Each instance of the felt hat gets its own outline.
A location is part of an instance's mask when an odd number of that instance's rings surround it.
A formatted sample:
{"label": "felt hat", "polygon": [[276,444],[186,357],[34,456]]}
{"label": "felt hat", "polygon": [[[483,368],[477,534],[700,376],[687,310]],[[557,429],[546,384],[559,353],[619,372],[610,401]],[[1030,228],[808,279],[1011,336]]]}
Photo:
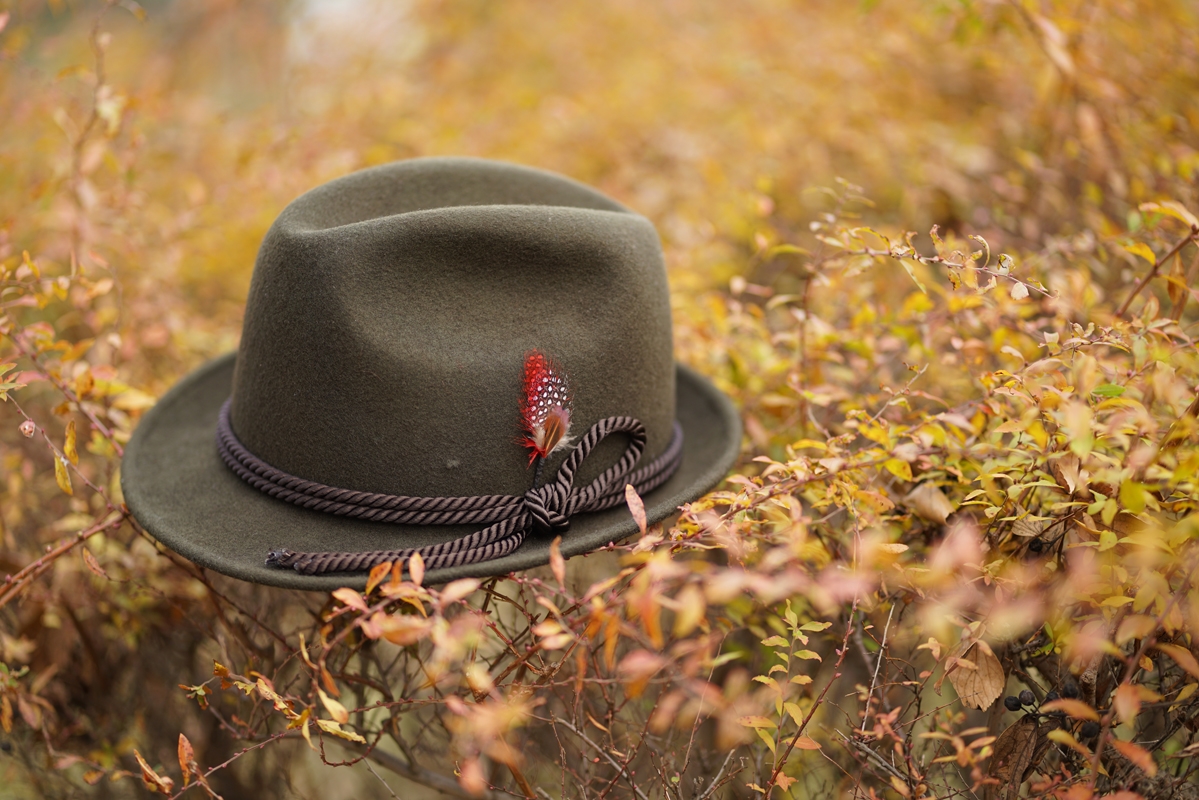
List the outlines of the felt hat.
{"label": "felt hat", "polygon": [[550,543],[560,535],[563,556],[579,555],[639,530],[625,502],[626,483],[639,490],[650,523],[662,520],[722,480],[739,450],[741,428],[732,403],[703,377],[673,361],[668,288],[658,235],[649,221],[587,186],[549,172],[479,159],[429,158],[392,163],[350,174],[306,193],[284,209],[264,238],[254,269],[239,349],[185,376],[142,419],[124,453],[120,483],[133,516],[162,544],[204,567],[248,581],[311,590],[364,585],[370,565],[423,553],[427,582],[496,575],[547,563]]}

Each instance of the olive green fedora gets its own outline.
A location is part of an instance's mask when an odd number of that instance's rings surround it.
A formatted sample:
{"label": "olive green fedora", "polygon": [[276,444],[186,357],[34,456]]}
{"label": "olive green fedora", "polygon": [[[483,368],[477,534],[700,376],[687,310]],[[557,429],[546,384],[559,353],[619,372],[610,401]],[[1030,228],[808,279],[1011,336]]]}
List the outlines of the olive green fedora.
{"label": "olive green fedora", "polygon": [[125,451],[120,478],[127,505],[138,522],[162,544],[202,566],[246,581],[311,590],[364,585],[370,565],[422,552],[428,582],[497,575],[545,564],[556,535],[567,558],[619,541],[639,530],[625,502],[626,483],[637,488],[652,524],[713,488],[726,475],[740,447],[741,423],[730,401],[704,378],[674,362],[667,280],[658,237],[650,222],[589,187],[553,173],[479,159],[429,158],[392,163],[350,174],[306,193],[285,208],[264,238],[254,269],[239,349],[180,380],[141,421]]}

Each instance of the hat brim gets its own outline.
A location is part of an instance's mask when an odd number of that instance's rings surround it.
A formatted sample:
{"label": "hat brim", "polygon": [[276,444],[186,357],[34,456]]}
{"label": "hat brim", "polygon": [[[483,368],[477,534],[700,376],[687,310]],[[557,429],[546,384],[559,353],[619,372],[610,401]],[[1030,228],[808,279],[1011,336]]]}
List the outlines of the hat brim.
{"label": "hat brim", "polygon": [[[207,363],[174,386],[142,419],[125,451],[121,469],[121,483],[126,503],[138,522],[163,545],[201,566],[243,580],[286,588],[321,591],[347,586],[361,589],[367,580],[364,572],[309,576],[264,564],[268,551],[282,547],[301,552],[324,551],[365,552],[434,544],[468,534],[479,526],[437,526],[395,525],[361,521],[306,510],[272,498],[243,482],[227,468],[216,451],[215,432],[220,407],[230,395],[235,358],[232,353]],[[740,450],[741,419],[729,399],[702,376],[677,364],[677,418],[684,431],[684,458],[676,473],[663,485],[643,497],[649,522],[659,522],[714,487],[724,478]],[[577,515],[562,538],[561,552],[567,559],[627,538],[639,529],[624,506],[603,512]],[[425,582],[440,583],[464,577],[487,577],[547,564],[552,537],[531,535],[513,553],[499,559],[428,571]]]}

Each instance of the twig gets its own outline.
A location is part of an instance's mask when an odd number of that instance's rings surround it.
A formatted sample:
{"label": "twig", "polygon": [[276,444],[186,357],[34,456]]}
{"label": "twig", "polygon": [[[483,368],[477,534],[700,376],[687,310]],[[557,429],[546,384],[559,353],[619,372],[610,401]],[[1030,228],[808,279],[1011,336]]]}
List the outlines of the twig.
{"label": "twig", "polygon": [[823,704],[824,699],[834,683],[842,676],[839,671],[848,650],[848,643],[853,627],[858,601],[856,597],[851,608],[841,649],[837,650],[838,657],[833,667],[833,675],[810,708],[782,755],[776,762],[773,770],[765,788],[764,797],[769,797],[788,758],[804,731],[816,712]]}
{"label": "twig", "polygon": [[881,664],[883,660],[887,637],[895,606],[892,604],[890,609],[880,645],[877,661],[868,693],[866,697],[861,730],[865,734],[869,711],[869,707],[873,694]]}
{"label": "twig", "polygon": [[705,791],[695,799],[698,800],[706,800],[718,787],[718,782],[736,750],[730,750],[720,768]]}
{"label": "twig", "polygon": [[[615,768],[622,774],[627,776],[627,770],[623,767],[601,746],[592,741],[583,733],[568,722],[562,719],[552,716],[550,720],[551,725],[561,725],[576,735],[600,754]],[[649,800],[646,794],[638,787],[633,783],[630,776],[629,782],[635,793],[643,800]]]}
{"label": "twig", "polygon": [[375,770],[371,764],[369,759],[365,759],[363,763],[370,772],[382,783],[390,795],[395,800],[400,800],[400,799],[387,783]]}
{"label": "twig", "polygon": [[486,790],[480,794],[472,794],[462,787],[456,780],[432,771],[407,763],[401,758],[383,750],[373,749],[364,752],[346,741],[329,739],[344,748],[373,761],[388,770],[407,779],[434,789],[442,793],[466,800],[498,800],[497,794]]}
{"label": "twig", "polygon": [[844,739],[846,743],[865,755],[872,761],[890,773],[904,783],[905,785],[909,783],[908,777],[904,775],[878,753],[864,744],[848,737],[842,731],[836,732]]}
{"label": "twig", "polygon": [[1178,253],[1188,243],[1199,240],[1199,225],[1192,225],[1189,234],[1183,238],[1166,254],[1159,258],[1137,284],[1116,313],[1117,317],[1123,318],[1133,300],[1159,271],[1163,265]]}
{"label": "twig", "polygon": [[111,516],[103,521],[83,530],[50,549],[42,556],[15,574],[6,578],[4,584],[9,587],[0,596],[0,609],[7,604],[30,582],[53,564],[55,560],[92,536],[105,530],[118,528],[124,520],[124,515],[113,518]]}

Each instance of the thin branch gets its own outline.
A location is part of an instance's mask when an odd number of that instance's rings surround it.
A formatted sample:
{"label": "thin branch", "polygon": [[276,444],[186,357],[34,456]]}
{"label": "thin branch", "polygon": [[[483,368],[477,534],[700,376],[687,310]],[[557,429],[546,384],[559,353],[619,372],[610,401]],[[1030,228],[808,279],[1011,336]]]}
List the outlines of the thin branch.
{"label": "thin branch", "polygon": [[1141,292],[1151,279],[1157,275],[1162,266],[1178,253],[1189,243],[1193,241],[1199,241],[1199,225],[1192,225],[1188,235],[1178,241],[1170,251],[1158,259],[1137,284],[1116,313],[1116,317],[1123,318],[1134,298]]}
{"label": "thin branch", "polygon": [[720,768],[705,791],[695,799],[698,800],[705,800],[719,787],[718,783],[734,754],[736,750],[730,750]]}
{"label": "thin branch", "polygon": [[400,776],[448,795],[466,800],[500,800],[494,792],[485,791],[480,794],[473,794],[465,789],[455,780],[449,777],[406,762],[398,756],[382,750],[374,749],[363,751],[346,742],[330,739],[340,746],[372,761],[384,768]]}
{"label": "thin branch", "polygon": [[564,720],[556,717],[551,717],[550,721],[552,725],[561,725],[572,732],[599,753],[616,769],[622,774],[628,777],[630,785],[638,796],[643,800],[649,800],[646,794],[632,782],[631,776],[627,776],[627,770],[612,758],[610,754],[599,745],[594,742],[578,729]]}
{"label": "thin branch", "polygon": [[861,730],[865,734],[869,711],[869,707],[873,694],[877,679],[884,657],[887,637],[895,606],[893,602],[890,609],[884,630],[872,679],[868,693],[866,697]]}

